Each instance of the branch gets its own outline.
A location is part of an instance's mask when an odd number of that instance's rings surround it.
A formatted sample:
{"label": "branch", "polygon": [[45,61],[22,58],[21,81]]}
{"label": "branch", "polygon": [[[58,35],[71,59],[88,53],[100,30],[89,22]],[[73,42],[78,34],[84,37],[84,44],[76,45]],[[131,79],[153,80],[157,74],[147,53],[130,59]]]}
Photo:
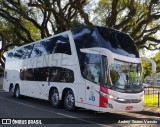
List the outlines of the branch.
{"label": "branch", "polygon": [[[159,48],[155,47],[156,46],[159,44],[155,45],[153,44],[149,44],[149,46],[143,45],[138,48],[142,48],[140,49],[145,48],[152,51],[159,50]],[[152,46],[154,46],[155,48],[153,50]]]}
{"label": "branch", "polygon": [[76,0],[75,0],[75,4],[70,6],[74,7],[73,8],[77,10],[80,15],[84,20],[84,23],[88,25],[94,25],[89,21],[89,17],[87,13],[85,13],[85,11],[83,9],[82,2],[84,3],[86,0],[82,1],[80,4],[80,1]]}
{"label": "branch", "polygon": [[[148,37],[146,34],[144,38],[142,39],[144,40],[137,41],[136,44],[138,47],[141,47],[141,44],[143,47],[143,44],[144,46],[147,41],[154,42],[158,44],[160,43],[160,39],[152,38],[154,37]],[[152,45],[153,45],[153,44],[152,43]]]}
{"label": "branch", "polygon": [[117,29],[124,28],[122,27],[126,26],[126,24],[128,24],[136,14],[136,10],[134,6],[133,7],[134,3],[134,0],[131,0],[129,8],[130,11],[126,17],[128,18],[117,25],[114,27]]}
{"label": "branch", "polygon": [[109,27],[111,27],[115,26],[117,14],[118,14],[116,7],[117,9],[118,1],[120,0],[113,0],[112,5],[111,14],[109,18],[108,19],[107,21],[106,19],[106,25],[107,23]]}
{"label": "branch", "polygon": [[131,34],[132,37],[135,38],[135,35],[140,31],[143,26],[144,25],[149,23],[153,21],[154,20],[156,20],[160,18],[160,15],[151,15],[150,17],[146,18],[140,22],[136,28],[135,28]]}

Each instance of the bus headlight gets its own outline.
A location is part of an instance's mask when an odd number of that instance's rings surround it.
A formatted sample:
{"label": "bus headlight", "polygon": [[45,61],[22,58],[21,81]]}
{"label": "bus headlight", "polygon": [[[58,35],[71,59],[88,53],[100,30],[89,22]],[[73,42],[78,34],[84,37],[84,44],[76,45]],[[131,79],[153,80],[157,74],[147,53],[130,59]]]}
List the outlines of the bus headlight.
{"label": "bus headlight", "polygon": [[113,101],[115,101],[121,103],[138,103],[142,101],[143,99],[143,95],[141,98],[137,99],[129,99],[119,98],[108,94],[101,91],[98,92],[97,90],[97,92],[102,96],[103,96]]}
{"label": "bus headlight", "polygon": [[116,100],[117,98],[111,95],[108,95],[108,98],[111,100]]}
{"label": "bus headlight", "polygon": [[99,91],[99,93],[100,95],[105,97],[111,100],[116,100],[117,98],[113,96],[108,94],[101,91]]}

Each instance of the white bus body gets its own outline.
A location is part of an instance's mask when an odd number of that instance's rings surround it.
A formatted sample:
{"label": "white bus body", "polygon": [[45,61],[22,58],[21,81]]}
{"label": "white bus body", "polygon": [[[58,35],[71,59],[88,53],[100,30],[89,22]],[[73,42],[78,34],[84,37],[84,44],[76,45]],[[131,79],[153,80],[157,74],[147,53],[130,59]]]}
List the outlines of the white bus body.
{"label": "white bus body", "polygon": [[[136,111],[141,111],[143,108],[143,94],[141,78],[141,60],[137,54],[137,50],[134,43],[129,36],[121,32],[111,29],[103,27],[84,27],[78,29],[67,31],[45,39],[10,50],[6,58],[4,77],[3,89],[11,93],[12,96],[18,98],[23,95],[46,100],[50,100],[53,107],[58,107],[64,103],[65,108],[72,111],[76,107],[80,107],[96,111],[107,112]],[[118,41],[115,43],[112,37],[109,33],[111,33],[114,37],[125,38],[123,42]],[[125,49],[124,41],[128,42],[135,51],[131,51],[131,49]],[[105,34],[105,32],[109,32],[107,36],[112,39],[106,41],[104,36],[103,38],[103,29]],[[100,43],[104,42],[104,46]]]}

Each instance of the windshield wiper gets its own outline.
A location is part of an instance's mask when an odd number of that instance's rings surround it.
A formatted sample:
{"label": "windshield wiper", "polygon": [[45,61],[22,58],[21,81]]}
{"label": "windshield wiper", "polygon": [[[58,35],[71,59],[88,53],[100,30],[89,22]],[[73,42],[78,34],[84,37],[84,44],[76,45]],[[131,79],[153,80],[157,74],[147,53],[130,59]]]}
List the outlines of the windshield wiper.
{"label": "windshield wiper", "polygon": [[113,89],[114,87],[114,86],[110,84],[109,86],[106,82],[105,85],[105,86],[110,89]]}

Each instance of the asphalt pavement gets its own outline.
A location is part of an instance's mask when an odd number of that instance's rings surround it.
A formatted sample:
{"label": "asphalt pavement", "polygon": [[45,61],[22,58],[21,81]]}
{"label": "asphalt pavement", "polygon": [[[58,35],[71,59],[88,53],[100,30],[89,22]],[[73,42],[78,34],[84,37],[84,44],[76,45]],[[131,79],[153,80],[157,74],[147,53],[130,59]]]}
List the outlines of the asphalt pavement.
{"label": "asphalt pavement", "polygon": [[[128,112],[121,113],[123,112],[117,113],[98,113],[94,111],[82,109],[78,109],[76,112],[72,112],[65,110],[67,109],[61,108],[59,109],[51,107],[48,101],[27,97],[23,97],[20,99],[12,98],[8,93],[1,90],[0,93],[0,118],[5,120],[8,119],[13,121],[12,126],[18,127],[17,126],[19,118],[23,124],[22,126],[33,127],[37,125],[26,125],[25,122],[27,123],[29,120],[30,124],[38,122],[38,127],[44,127],[42,126],[53,127],[53,126],[64,127],[62,126],[69,127],[74,126],[79,127],[88,126],[86,127],[105,126],[110,127],[115,126],[113,127],[122,126],[128,126],[129,123],[130,125],[136,127],[134,126],[144,125],[149,127],[150,125],[158,127],[160,123],[160,117],[155,113],[156,114],[153,113],[148,115],[145,111],[141,112],[127,113]],[[154,122],[156,123],[153,123],[145,124],[146,121]],[[6,125],[2,124],[2,120],[1,122],[0,126],[8,126]],[[139,122],[139,123],[135,123],[135,122]]]}

